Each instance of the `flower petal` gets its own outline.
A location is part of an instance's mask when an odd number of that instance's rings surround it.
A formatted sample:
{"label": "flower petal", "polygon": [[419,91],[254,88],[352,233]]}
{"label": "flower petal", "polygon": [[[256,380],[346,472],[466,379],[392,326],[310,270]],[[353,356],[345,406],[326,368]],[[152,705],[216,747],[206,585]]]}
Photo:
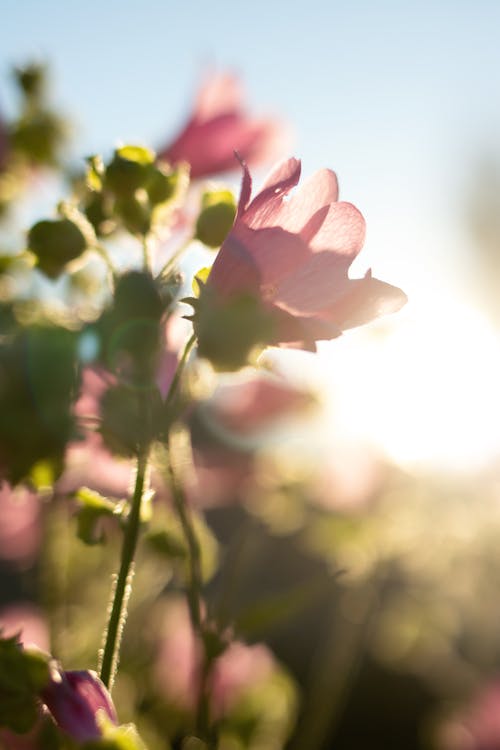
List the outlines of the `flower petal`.
{"label": "flower petal", "polygon": [[283,274],[276,287],[274,298],[275,303],[291,312],[303,313],[308,315],[316,313],[325,308],[325,304],[334,300],[344,292],[348,281],[345,262],[343,257],[333,252],[322,252],[311,255],[288,275]]}
{"label": "flower petal", "polygon": [[229,235],[220,252],[235,239],[244,247],[258,273],[262,296],[266,299],[273,298],[277,290],[269,287],[279,285],[283,277],[298,271],[309,260],[310,254],[307,246],[299,235],[289,233],[278,227],[272,227],[255,230],[242,225],[238,227]]}
{"label": "flower petal", "polygon": [[398,311],[407,301],[407,295],[399,288],[372,277],[369,271],[363,279],[349,280],[345,294],[332,305],[321,313],[321,317],[336,322],[342,330],[360,326],[378,317]]}
{"label": "flower petal", "polygon": [[250,201],[252,186],[252,179],[248,167],[246,163],[238,152],[235,152],[235,156],[240,162],[243,172],[241,188],[239,200],[238,202],[237,217],[240,217],[246,209]]}
{"label": "flower petal", "polygon": [[237,293],[247,291],[257,293],[260,280],[259,273],[254,260],[246,244],[237,236],[235,232],[231,232],[225,240],[212,266],[207,282],[207,286],[213,287],[219,294],[226,298]]}
{"label": "flower petal", "polygon": [[321,227],[310,243],[311,249],[316,252],[325,250],[332,251],[343,257],[347,268],[361,249],[364,243],[366,227],[364,218],[357,208],[350,203],[344,202],[339,202],[331,204]]}
{"label": "flower petal", "polygon": [[290,313],[278,307],[273,307],[273,313],[276,329],[276,338],[273,343],[278,344],[287,348],[298,348],[310,351],[316,351],[316,346],[315,342],[319,340],[330,340],[341,335],[342,331],[334,322],[314,316],[302,316]]}
{"label": "flower petal", "polygon": [[279,164],[271,173],[266,180],[262,189],[250,204],[243,217],[245,224],[254,229],[261,227],[276,226],[280,224],[279,219],[283,198],[299,181],[301,169],[301,162],[293,157]]}
{"label": "flower petal", "polygon": [[222,73],[211,72],[207,75],[196,96],[194,110],[194,118],[199,122],[205,122],[219,115],[238,110],[242,107],[243,101],[243,96],[242,87],[239,79],[233,74],[228,72]]}
{"label": "flower petal", "polygon": [[338,200],[338,185],[337,178],[334,172],[328,169],[322,169],[309,177],[301,184],[283,207],[281,219],[281,226],[288,231],[300,233],[314,214],[320,209]]}
{"label": "flower petal", "polygon": [[108,691],[95,672],[91,671],[67,671],[55,673],[49,684],[42,692],[42,698],[57,724],[62,729],[75,739],[82,742],[100,738],[102,734],[97,717],[98,711],[102,710],[109,721],[118,724],[116,711]]}

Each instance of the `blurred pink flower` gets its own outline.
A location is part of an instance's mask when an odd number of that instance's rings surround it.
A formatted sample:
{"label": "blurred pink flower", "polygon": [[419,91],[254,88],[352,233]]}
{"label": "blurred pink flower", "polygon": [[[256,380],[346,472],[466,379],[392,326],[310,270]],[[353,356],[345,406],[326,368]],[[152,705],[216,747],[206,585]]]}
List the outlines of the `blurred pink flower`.
{"label": "blurred pink flower", "polygon": [[0,558],[22,565],[31,565],[37,553],[41,538],[40,499],[38,495],[24,486],[13,488],[5,481],[0,487]]}
{"label": "blurred pink flower", "polygon": [[25,646],[33,645],[44,651],[49,651],[49,633],[47,624],[39,609],[32,604],[25,602],[10,605],[4,608],[0,612],[0,627],[3,637],[10,637],[17,635],[20,642]]}
{"label": "blurred pink flower", "polygon": [[95,672],[91,671],[62,671],[56,670],[49,684],[42,692],[42,699],[58,726],[75,740],[82,742],[100,738],[103,733],[98,721],[98,712],[102,711],[106,719],[114,724],[118,724],[116,712],[108,691]]}
{"label": "blurred pink flower", "polygon": [[261,643],[250,646],[240,642],[233,642],[227,649],[216,661],[209,680],[209,691],[211,698],[214,718],[220,718],[230,713],[249,687],[262,683],[271,676],[275,668],[274,659],[269,649]]}
{"label": "blurred pink flower", "polygon": [[[203,649],[191,626],[187,606],[184,601],[178,600],[170,603],[162,618],[157,657],[154,667],[155,682],[160,693],[177,708],[192,712],[196,707],[199,696],[202,667]],[[272,653],[262,644],[250,646],[236,640],[214,661],[207,685],[210,698],[210,706],[213,719],[219,719],[229,714],[239,699],[243,697],[245,691],[266,680],[272,673],[276,666]]]}
{"label": "blurred pink flower", "polygon": [[236,76],[228,73],[213,73],[206,79],[199,92],[195,101],[193,113],[183,129],[171,144],[159,150],[158,158],[174,164],[181,162],[189,162],[191,178],[198,178],[235,169],[234,153],[236,149],[251,165],[273,160],[279,153],[283,153],[284,139],[288,140],[284,126],[271,119],[256,119],[247,115],[243,106],[243,96],[240,81]]}
{"label": "blurred pink flower", "polygon": [[197,430],[193,455],[196,472],[196,483],[192,495],[193,501],[197,507],[218,507],[240,500],[253,490],[258,479],[255,469],[256,457],[269,446],[273,447],[273,430],[284,430],[291,420],[303,417],[314,408],[315,398],[311,391],[294,386],[280,376],[262,373],[258,375],[220,384],[210,399],[199,405],[196,414],[197,423],[201,423],[203,430]]}
{"label": "blurred pink flower", "polygon": [[170,703],[178,708],[191,711],[195,709],[198,698],[198,692],[201,672],[202,648],[191,626],[187,606],[184,601],[179,600],[170,602],[168,607],[162,615],[158,637],[156,658],[153,666],[155,682],[159,691],[166,699]]}
{"label": "blurred pink flower", "polygon": [[370,271],[361,279],[349,279],[347,270],[363,246],[366,225],[361,214],[352,204],[338,201],[337,178],[331,170],[323,169],[308,178],[288,200],[283,200],[299,180],[301,168],[299,160],[291,158],[276,166],[257,195],[251,200],[251,175],[243,162],[243,179],[236,220],[217,256],[207,281],[207,288],[216,292],[218,299],[227,300],[246,293],[257,297],[272,316],[274,329],[270,343],[314,349],[316,340],[333,339],[346,329],[362,325],[383,314],[398,310],[406,303],[406,295],[398,288],[372,277]]}
{"label": "blurred pink flower", "polygon": [[500,746],[500,680],[496,680],[485,686],[462,712],[444,723],[439,729],[438,736],[438,746],[444,750],[499,750]]}
{"label": "blurred pink flower", "polygon": [[57,483],[57,492],[61,494],[71,493],[83,486],[91,485],[93,489],[103,494],[118,497],[126,496],[129,492],[132,463],[128,460],[120,459],[112,455],[106,447],[98,430],[100,415],[100,400],[110,385],[115,382],[114,377],[102,368],[86,367],[83,371],[80,395],[74,406],[74,413],[82,428],[83,439],[69,443],[66,451],[65,469]]}
{"label": "blurred pink flower", "polygon": [[236,435],[246,435],[253,434],[270,427],[281,418],[302,412],[313,404],[313,395],[305,390],[300,390],[280,378],[262,375],[251,379],[231,384],[223,385],[217,390],[210,404],[211,423],[217,424]]}

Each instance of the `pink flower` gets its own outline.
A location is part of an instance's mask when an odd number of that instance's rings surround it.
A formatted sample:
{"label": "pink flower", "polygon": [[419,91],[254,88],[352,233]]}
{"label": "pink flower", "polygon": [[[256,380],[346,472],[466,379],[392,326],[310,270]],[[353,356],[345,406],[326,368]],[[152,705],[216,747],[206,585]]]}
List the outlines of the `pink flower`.
{"label": "pink flower", "polygon": [[444,750],[498,750],[500,746],[500,681],[496,679],[482,688],[465,708],[455,716],[449,719],[438,729],[438,746]]}
{"label": "pink flower", "polygon": [[189,163],[191,178],[198,178],[234,169],[234,151],[237,150],[249,163],[256,164],[275,158],[277,151],[282,150],[285,133],[283,126],[271,119],[254,119],[247,115],[243,107],[243,98],[240,82],[235,76],[228,73],[218,73],[208,77],[198,93],[192,114],[182,131],[172,143],[159,151],[158,158],[174,164],[185,161]]}
{"label": "pink flower", "polygon": [[70,442],[67,447],[65,459],[65,468],[56,485],[58,494],[68,494],[89,483],[91,476],[92,488],[104,494],[117,497],[126,496],[129,491],[132,466],[130,461],[115,457],[105,446],[101,434],[94,428],[99,424],[100,414],[100,400],[111,385],[115,384],[115,378],[102,368],[88,366],[83,370],[81,392],[74,406],[74,414],[80,425],[84,439]]}
{"label": "pink flower", "polygon": [[41,505],[39,495],[21,485],[13,488],[6,482],[0,483],[0,559],[8,560],[22,566],[28,566],[32,564],[37,554],[41,538]]}
{"label": "pink flower", "polygon": [[41,612],[33,605],[26,602],[11,605],[0,610],[0,630],[4,638],[11,637],[17,634],[19,642],[25,645],[33,645],[44,651],[48,651],[49,647],[49,633],[47,624]]}
{"label": "pink flower", "polygon": [[60,671],[56,670],[48,686],[43,690],[42,699],[58,726],[75,740],[82,742],[100,738],[103,734],[98,719],[98,713],[102,712],[105,718],[115,724],[118,723],[115,709],[108,691],[95,672],[91,671]]}
{"label": "pink flower", "polygon": [[275,669],[275,665],[272,654],[264,644],[247,645],[235,640],[215,662],[209,682],[212,709],[216,718],[220,718],[230,713],[248,689],[256,685],[263,684],[272,674]]}
{"label": "pink flower", "polygon": [[[200,696],[203,660],[203,648],[198,637],[193,630],[185,601],[171,601],[161,620],[157,658],[154,665],[154,679],[159,693],[171,704],[182,710],[194,711]],[[212,718],[218,720],[230,714],[239,700],[251,689],[264,683],[276,671],[277,666],[272,654],[264,644],[248,645],[239,641],[233,641],[222,654],[213,661],[207,683]]]}
{"label": "pink flower", "polygon": [[246,164],[242,162],[243,178],[237,215],[232,229],[224,242],[214,263],[206,285],[206,291],[222,304],[246,295],[256,299],[262,309],[268,313],[272,326],[264,343],[315,349],[315,341],[331,339],[340,335],[344,330],[364,324],[381,315],[398,310],[406,301],[406,295],[398,288],[372,277],[369,271],[363,278],[349,279],[349,267],[363,246],[365,234],[365,223],[362,215],[352,204],[338,201],[338,189],[336,175],[328,169],[320,170],[305,181],[288,200],[283,200],[299,181],[301,166],[298,160],[291,158],[276,166],[257,195],[251,201],[251,177]]}
{"label": "pink flower", "polygon": [[261,376],[234,383],[220,386],[208,407],[208,415],[215,430],[220,426],[231,435],[237,436],[254,435],[260,433],[282,419],[302,413],[314,403],[313,394],[295,387],[278,377]]}

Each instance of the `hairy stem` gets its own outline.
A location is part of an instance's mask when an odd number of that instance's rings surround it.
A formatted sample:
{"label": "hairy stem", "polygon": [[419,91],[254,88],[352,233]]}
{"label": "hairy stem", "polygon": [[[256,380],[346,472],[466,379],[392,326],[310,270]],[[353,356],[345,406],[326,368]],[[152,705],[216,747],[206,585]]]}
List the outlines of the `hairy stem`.
{"label": "hairy stem", "polygon": [[141,505],[144,492],[148,460],[148,450],[144,450],[138,455],[135,483],[130,512],[128,517],[123,541],[120,567],[114,590],[107,628],[105,632],[105,642],[100,665],[100,676],[104,684],[111,690],[118,666],[122,632],[127,615],[127,608],[131,587],[131,581],[133,574],[133,564],[139,532]]}

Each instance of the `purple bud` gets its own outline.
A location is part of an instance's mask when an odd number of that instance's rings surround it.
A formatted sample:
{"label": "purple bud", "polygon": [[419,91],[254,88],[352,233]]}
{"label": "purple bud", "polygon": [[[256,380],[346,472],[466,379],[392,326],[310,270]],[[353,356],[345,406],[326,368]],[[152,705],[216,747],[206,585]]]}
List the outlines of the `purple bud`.
{"label": "purple bud", "polygon": [[77,741],[86,741],[101,737],[102,733],[97,720],[97,712],[103,710],[106,718],[115,724],[118,724],[116,712],[108,691],[95,672],[91,671],[59,671],[55,670],[49,683],[42,693],[42,698],[58,726]]}

